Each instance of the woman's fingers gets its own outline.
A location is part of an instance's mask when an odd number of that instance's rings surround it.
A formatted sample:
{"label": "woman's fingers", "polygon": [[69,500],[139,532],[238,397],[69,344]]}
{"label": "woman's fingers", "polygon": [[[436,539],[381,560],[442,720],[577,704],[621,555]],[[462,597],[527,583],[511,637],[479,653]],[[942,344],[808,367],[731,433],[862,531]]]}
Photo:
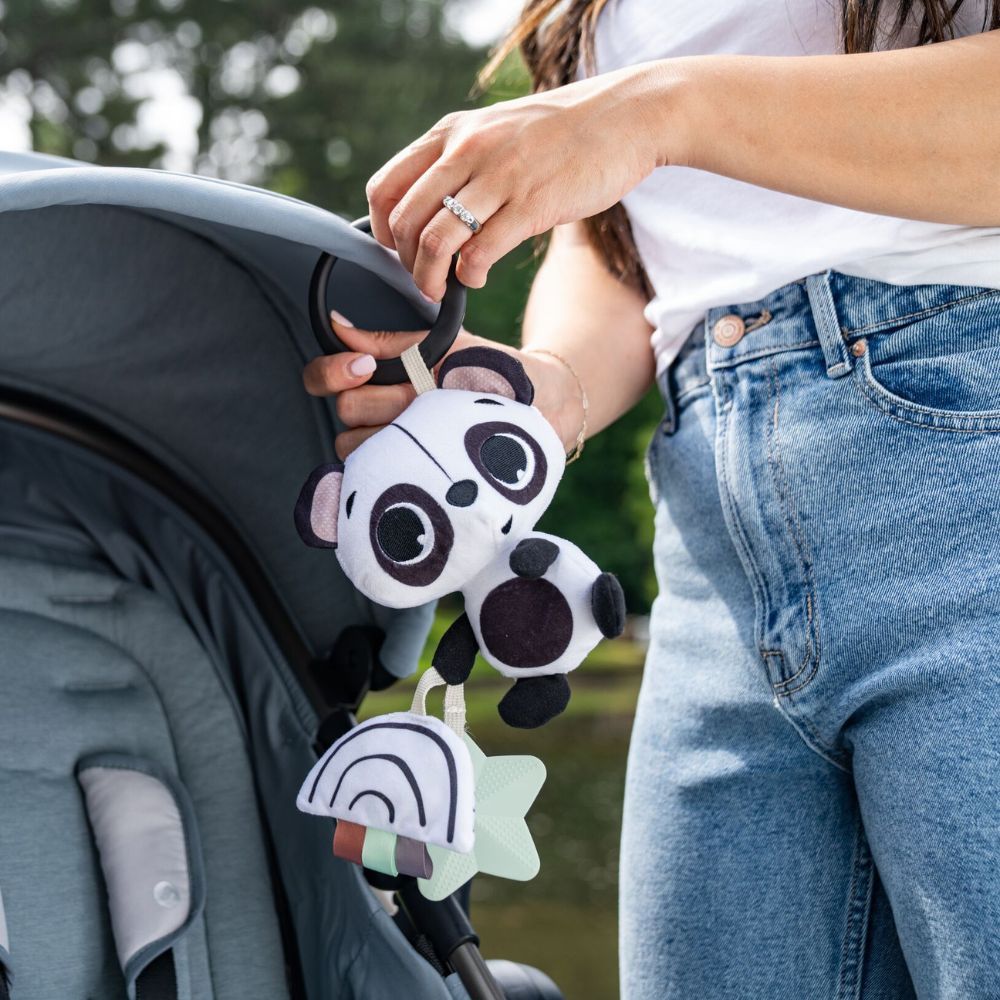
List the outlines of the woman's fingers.
{"label": "woman's fingers", "polygon": [[379,426],[346,430],[335,438],[335,450],[341,461],[370,437],[383,428]]}
{"label": "woman's fingers", "polygon": [[[414,281],[423,293],[438,302],[444,294],[447,277],[453,255],[461,250],[476,238],[471,229],[448,209],[441,206],[419,234],[412,270]],[[488,228],[504,203],[504,197],[498,186],[489,175],[484,175],[462,188],[452,196],[480,222],[482,234]]]}
{"label": "woman's fingers", "polygon": [[353,351],[368,353],[378,359],[397,357],[408,347],[422,340],[427,334],[427,330],[398,332],[384,331],[370,331],[357,328],[345,317],[334,310],[331,314],[331,328],[341,342]]}
{"label": "woman's fingers", "polygon": [[370,179],[366,188],[373,236],[381,243],[391,249],[397,249],[388,217],[396,205],[413,185],[439,158],[443,148],[444,136],[444,119],[439,125],[399,152],[376,172]]}
{"label": "woman's fingers", "polygon": [[395,247],[404,266],[412,272],[415,260],[420,246],[419,241],[428,224],[442,207],[442,199],[463,187],[468,178],[466,171],[456,163],[449,164],[440,160],[415,180],[391,211],[388,220]]}
{"label": "woman's fingers", "polygon": [[364,386],[360,388],[343,391],[337,396],[336,405],[338,417],[348,427],[367,427],[387,424],[396,419],[415,397],[415,391],[410,383],[379,386]]}
{"label": "woman's fingers", "polygon": [[336,311],[331,311],[331,328],[341,342],[349,348],[348,352],[320,356],[309,362],[303,372],[303,380],[307,391],[313,395],[327,395],[341,393],[365,384],[375,370],[377,359],[395,357],[412,344],[420,341],[426,335],[426,331],[396,333],[361,330],[353,326],[349,320]]}
{"label": "woman's fingers", "polygon": [[303,370],[303,381],[308,394],[319,396],[337,393],[362,385],[370,378],[376,367],[376,359],[370,354],[349,352],[321,356],[310,361]]}
{"label": "woman's fingers", "polygon": [[546,230],[541,226],[525,225],[525,219],[516,206],[509,203],[489,219],[475,235],[462,245],[456,272],[458,278],[466,287],[481,288],[486,282],[489,270],[493,264],[520,244],[523,240]]}

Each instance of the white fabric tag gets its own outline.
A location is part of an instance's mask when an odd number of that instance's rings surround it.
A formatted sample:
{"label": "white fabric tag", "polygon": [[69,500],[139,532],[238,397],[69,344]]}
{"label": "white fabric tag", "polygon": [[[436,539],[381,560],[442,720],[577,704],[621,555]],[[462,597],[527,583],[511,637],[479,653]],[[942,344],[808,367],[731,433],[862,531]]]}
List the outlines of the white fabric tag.
{"label": "white fabric tag", "polygon": [[418,395],[428,391],[434,390],[436,386],[432,372],[428,368],[419,350],[419,344],[414,344],[403,352],[400,357],[409,379]]}

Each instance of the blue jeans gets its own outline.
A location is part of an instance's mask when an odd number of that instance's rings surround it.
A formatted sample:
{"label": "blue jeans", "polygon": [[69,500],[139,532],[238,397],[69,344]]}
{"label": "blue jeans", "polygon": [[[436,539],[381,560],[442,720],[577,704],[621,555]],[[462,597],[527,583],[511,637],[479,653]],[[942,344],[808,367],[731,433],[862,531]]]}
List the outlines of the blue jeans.
{"label": "blue jeans", "polygon": [[630,747],[621,876],[622,1000],[876,1000],[1000,998],[1000,684],[1000,291],[946,285],[899,287],[831,272],[788,285],[757,302],[712,310],[663,379],[668,411],[648,451],[649,478],[656,511],[655,560],[660,591],[652,612],[650,648]]}

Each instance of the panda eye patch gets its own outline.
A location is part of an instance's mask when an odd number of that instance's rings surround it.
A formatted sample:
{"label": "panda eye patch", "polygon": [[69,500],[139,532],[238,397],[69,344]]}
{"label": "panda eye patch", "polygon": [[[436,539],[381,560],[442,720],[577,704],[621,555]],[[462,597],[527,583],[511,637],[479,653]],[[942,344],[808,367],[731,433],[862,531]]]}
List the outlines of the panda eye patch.
{"label": "panda eye patch", "polygon": [[433,529],[417,509],[407,505],[397,505],[386,510],[379,519],[376,532],[379,545],[383,552],[394,562],[402,564],[415,562],[421,558],[433,544]]}
{"label": "panda eye patch", "polygon": [[485,468],[495,479],[509,486],[514,487],[526,485],[527,481],[525,477],[531,464],[531,457],[526,446],[512,436],[503,434],[495,434],[488,438],[480,447],[480,457]]}
{"label": "panda eye patch", "polygon": [[473,426],[466,432],[465,443],[466,452],[480,474],[504,497],[520,505],[525,505],[539,495],[546,481],[547,465],[543,451],[536,441],[517,425],[500,421],[491,421]]}
{"label": "panda eye patch", "polygon": [[369,537],[372,554],[379,565],[389,576],[406,585],[418,587],[427,586],[439,576],[447,563],[454,539],[453,529],[446,513],[432,496],[416,485],[403,483],[391,486],[378,497],[372,509],[369,528]]}
{"label": "panda eye patch", "polygon": [[345,507],[346,516],[349,520],[352,510],[357,491],[352,491],[352,492],[347,499]]}

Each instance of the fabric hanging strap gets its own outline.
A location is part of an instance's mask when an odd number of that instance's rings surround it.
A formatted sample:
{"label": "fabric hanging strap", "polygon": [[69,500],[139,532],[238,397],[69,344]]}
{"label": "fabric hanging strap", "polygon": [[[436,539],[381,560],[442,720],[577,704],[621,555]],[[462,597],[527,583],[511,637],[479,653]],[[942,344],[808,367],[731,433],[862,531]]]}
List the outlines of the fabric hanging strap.
{"label": "fabric hanging strap", "polygon": [[464,696],[464,685],[447,685],[444,679],[436,669],[431,667],[421,676],[416,688],[410,711],[422,715],[427,715],[426,700],[428,694],[434,687],[446,686],[444,701],[444,723],[460,737],[464,739],[466,722],[466,708]]}
{"label": "fabric hanging strap", "polygon": [[418,395],[436,388],[434,377],[432,373],[428,368],[419,349],[420,344],[414,344],[403,352],[400,358],[409,379]]}

